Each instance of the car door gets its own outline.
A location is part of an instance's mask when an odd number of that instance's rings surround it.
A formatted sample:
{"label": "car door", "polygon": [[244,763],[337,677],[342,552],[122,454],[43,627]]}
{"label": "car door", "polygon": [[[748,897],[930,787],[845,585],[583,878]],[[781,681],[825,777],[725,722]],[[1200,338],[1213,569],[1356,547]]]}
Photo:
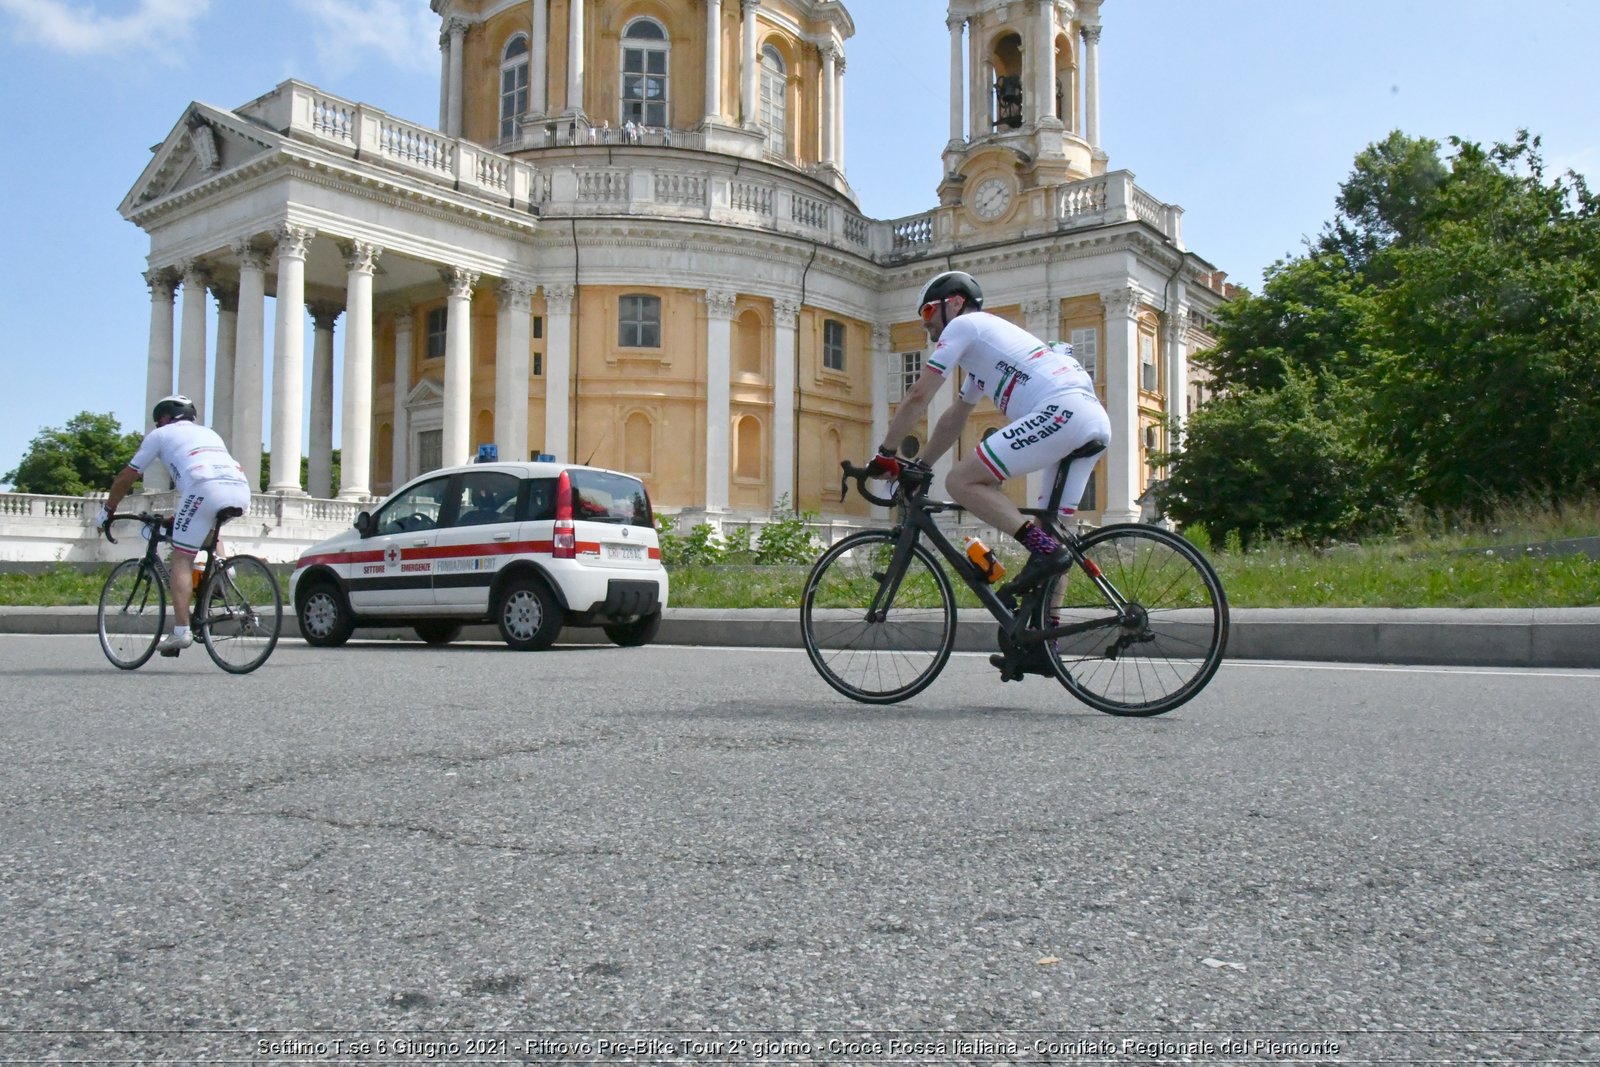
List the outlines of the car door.
{"label": "car door", "polygon": [[350,604],[358,614],[405,614],[412,611],[432,612],[434,604],[432,552],[448,498],[450,475],[444,474],[414,482],[390,498],[373,516],[373,534],[361,545],[367,561],[353,567],[348,583]]}
{"label": "car door", "polygon": [[433,577],[434,603],[439,611],[450,614],[487,614],[489,607],[489,593],[495,577],[519,549],[518,540],[518,501],[520,478],[506,471],[491,468],[466,470],[457,475],[449,490],[453,506],[445,511],[448,524],[439,530],[432,554],[434,558]]}

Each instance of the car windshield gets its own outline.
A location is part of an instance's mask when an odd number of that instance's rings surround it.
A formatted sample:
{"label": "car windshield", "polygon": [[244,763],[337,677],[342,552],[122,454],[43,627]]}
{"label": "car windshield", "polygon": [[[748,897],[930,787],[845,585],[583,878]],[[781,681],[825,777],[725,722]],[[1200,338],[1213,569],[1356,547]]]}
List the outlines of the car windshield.
{"label": "car windshield", "polygon": [[609,472],[589,470],[570,470],[569,475],[573,496],[573,516],[576,520],[653,528],[653,519],[645,487],[638,479]]}
{"label": "car windshield", "polygon": [[375,521],[375,533],[383,535],[435,529],[438,525],[449,482],[448,477],[439,477],[410,487],[389,501],[379,512]]}

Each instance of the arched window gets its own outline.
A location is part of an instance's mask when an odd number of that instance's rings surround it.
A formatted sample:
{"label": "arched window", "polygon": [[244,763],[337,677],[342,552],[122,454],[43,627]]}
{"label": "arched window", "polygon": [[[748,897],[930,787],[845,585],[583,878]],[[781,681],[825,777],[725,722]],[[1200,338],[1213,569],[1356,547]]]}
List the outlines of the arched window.
{"label": "arched window", "polygon": [[760,421],[754,416],[745,415],[736,420],[735,447],[735,477],[752,481],[761,479],[763,467],[762,444],[762,427]]}
{"label": "arched window", "polygon": [[622,33],[621,93],[622,109],[621,122],[630,122],[660,129],[668,125],[668,83],[670,44],[667,33],[660,23],[650,18],[636,18],[627,25]]}
{"label": "arched window", "polygon": [[500,140],[509,140],[515,135],[517,118],[527,110],[529,99],[529,45],[526,35],[517,34],[505,45],[500,71]]}
{"label": "arched window", "polygon": [[733,329],[733,366],[736,374],[748,377],[760,377],[763,372],[763,329],[759,315],[751,309],[738,318]]}
{"label": "arched window", "polygon": [[787,78],[784,60],[775,46],[768,44],[762,48],[760,64],[761,101],[760,106],[760,125],[766,132],[769,151],[779,156],[786,154],[786,104]]}

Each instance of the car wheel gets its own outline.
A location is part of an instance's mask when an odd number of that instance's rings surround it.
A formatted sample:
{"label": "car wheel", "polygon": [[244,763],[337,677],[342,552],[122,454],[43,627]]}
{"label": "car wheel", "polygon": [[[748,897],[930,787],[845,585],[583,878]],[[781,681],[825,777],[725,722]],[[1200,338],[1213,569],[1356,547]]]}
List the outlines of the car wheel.
{"label": "car wheel", "polygon": [[344,594],[331,582],[325,580],[311,584],[301,593],[296,607],[298,627],[303,638],[308,644],[318,647],[338,647],[347,642],[354,631],[354,618]]}
{"label": "car wheel", "polygon": [[448,645],[459,637],[463,629],[462,624],[445,620],[432,620],[415,624],[414,629],[418,637],[427,644],[438,646]]}
{"label": "car wheel", "polygon": [[555,640],[562,626],[561,608],[545,583],[535,578],[520,578],[509,583],[502,592],[495,615],[501,635],[510,648],[523,651],[541,650],[550,646]]}
{"label": "car wheel", "polygon": [[659,611],[628,622],[605,624],[603,629],[609,639],[615,644],[622,647],[638,647],[646,645],[654,640],[659,630],[662,616]]}

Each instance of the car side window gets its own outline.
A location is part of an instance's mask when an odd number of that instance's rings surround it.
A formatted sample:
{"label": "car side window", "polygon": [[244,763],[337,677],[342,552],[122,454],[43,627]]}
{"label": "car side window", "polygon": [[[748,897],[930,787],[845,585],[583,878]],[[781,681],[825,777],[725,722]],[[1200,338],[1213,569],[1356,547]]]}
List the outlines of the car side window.
{"label": "car side window", "polygon": [[557,480],[553,478],[534,478],[527,481],[527,497],[523,512],[523,521],[547,521],[555,518]]}
{"label": "car side window", "polygon": [[403,533],[436,529],[441,515],[449,481],[447,476],[414,485],[388,501],[378,512],[374,522],[375,532],[380,535]]}
{"label": "car side window", "polygon": [[514,519],[519,487],[518,479],[514,475],[499,471],[468,471],[461,476],[454,527],[468,526],[508,522]]}

